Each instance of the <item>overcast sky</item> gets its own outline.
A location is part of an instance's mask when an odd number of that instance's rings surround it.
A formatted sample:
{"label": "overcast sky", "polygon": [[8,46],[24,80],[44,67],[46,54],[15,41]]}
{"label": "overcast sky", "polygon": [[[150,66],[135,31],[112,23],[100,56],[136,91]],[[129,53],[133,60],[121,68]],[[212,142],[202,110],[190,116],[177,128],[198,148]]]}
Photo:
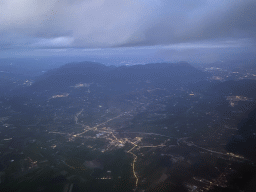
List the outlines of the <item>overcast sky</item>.
{"label": "overcast sky", "polygon": [[[179,57],[199,57],[203,59],[207,55],[202,56],[203,52],[213,58],[218,58],[226,52],[229,57],[233,54],[251,55],[255,54],[256,36],[256,0],[144,0],[25,0],[2,0],[0,4],[0,57],[39,54],[41,49],[45,56],[58,52],[58,54],[63,52],[71,54],[90,54],[93,52],[99,54],[104,50],[110,53],[115,53],[117,49],[125,52],[137,49],[138,51],[151,53],[154,49],[154,56],[166,58]],[[201,57],[197,55],[201,53]]]}

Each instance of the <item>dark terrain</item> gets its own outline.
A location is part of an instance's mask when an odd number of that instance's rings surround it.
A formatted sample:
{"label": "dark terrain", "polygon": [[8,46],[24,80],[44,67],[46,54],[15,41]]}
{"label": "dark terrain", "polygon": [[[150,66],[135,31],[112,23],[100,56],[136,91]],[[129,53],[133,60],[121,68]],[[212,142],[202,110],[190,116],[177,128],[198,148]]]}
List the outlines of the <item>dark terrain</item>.
{"label": "dark terrain", "polygon": [[[46,72],[41,73],[37,72],[26,76],[27,71],[20,73],[7,71],[8,67],[4,66],[5,71],[0,74],[0,154],[0,191],[147,191],[251,191],[256,175],[254,164],[256,160],[255,154],[256,138],[255,117],[256,81],[249,76],[248,71],[240,70],[238,76],[227,77],[227,72],[199,69],[185,62],[175,63],[161,63],[127,66],[108,66],[98,63],[90,62],[68,63],[59,67],[49,67]],[[250,73],[254,74],[253,67]],[[246,176],[246,180],[241,179]]]}

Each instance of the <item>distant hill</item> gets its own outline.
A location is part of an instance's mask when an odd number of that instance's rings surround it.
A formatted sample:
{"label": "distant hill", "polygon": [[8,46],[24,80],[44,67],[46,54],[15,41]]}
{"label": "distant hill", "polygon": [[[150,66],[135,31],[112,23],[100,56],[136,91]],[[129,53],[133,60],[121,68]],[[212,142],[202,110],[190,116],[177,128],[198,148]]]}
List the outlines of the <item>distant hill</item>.
{"label": "distant hill", "polygon": [[128,67],[123,66],[116,69],[116,70],[112,71],[112,77],[117,79],[121,79],[124,81],[134,82],[143,81],[149,81],[161,83],[161,82],[180,83],[185,85],[186,84],[190,81],[195,82],[205,79],[206,75],[202,72],[195,68],[189,64],[184,62],[180,63],[158,63],[142,65],[136,65]]}
{"label": "distant hill", "polygon": [[207,74],[195,68],[189,64],[184,62],[180,63],[158,63],[142,65],[127,66],[115,67],[110,66],[106,66],[102,64],[93,62],[81,62],[79,63],[73,63],[67,64],[59,68],[49,71],[40,77],[34,84],[31,88],[36,90],[49,89],[57,89],[59,90],[64,89],[70,86],[73,86],[78,83],[97,83],[103,85],[117,88],[121,88],[125,85],[146,83],[150,83],[154,85],[165,87],[173,87],[188,86],[189,84],[204,80],[206,80]]}

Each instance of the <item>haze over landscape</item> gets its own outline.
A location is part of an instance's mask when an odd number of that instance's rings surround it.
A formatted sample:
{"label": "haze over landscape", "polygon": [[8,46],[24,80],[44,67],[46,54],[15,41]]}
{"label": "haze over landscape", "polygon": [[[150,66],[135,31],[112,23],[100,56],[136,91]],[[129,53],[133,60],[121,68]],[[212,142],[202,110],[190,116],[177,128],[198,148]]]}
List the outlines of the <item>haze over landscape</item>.
{"label": "haze over landscape", "polygon": [[256,0],[224,0],[220,1],[206,0],[183,1],[161,0],[60,0],[35,1],[27,0],[0,1],[0,191],[29,191],[94,192],[98,191],[111,192],[129,191],[144,192],[166,191],[177,192],[254,191],[255,187],[256,169],[255,165],[256,125]]}

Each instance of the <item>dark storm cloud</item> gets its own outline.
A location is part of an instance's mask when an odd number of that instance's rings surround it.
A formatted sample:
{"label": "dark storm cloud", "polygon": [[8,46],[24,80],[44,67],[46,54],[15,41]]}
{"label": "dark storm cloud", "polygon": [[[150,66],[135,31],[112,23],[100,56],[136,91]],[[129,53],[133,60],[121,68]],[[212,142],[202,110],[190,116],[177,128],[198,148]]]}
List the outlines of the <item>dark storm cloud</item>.
{"label": "dark storm cloud", "polygon": [[168,0],[64,0],[60,1],[56,0],[46,0],[42,1],[26,0],[6,0],[0,2],[0,32],[1,36],[0,43],[1,48],[18,48],[22,47],[37,48],[65,48],[69,47],[80,48],[110,47],[173,44],[193,42],[208,41],[219,39],[234,41],[238,42],[242,39],[248,39],[255,42],[256,36],[256,0],[182,0],[180,1]]}
{"label": "dark storm cloud", "polygon": [[181,1],[162,1],[164,5],[162,9],[162,14],[158,16],[154,22],[150,23],[151,25],[147,27],[143,33],[145,38],[140,43],[145,45],[160,44],[170,44],[175,43],[208,40],[214,40],[220,38],[228,38],[232,39],[249,38],[255,41],[256,33],[256,1],[194,1],[185,0]]}

